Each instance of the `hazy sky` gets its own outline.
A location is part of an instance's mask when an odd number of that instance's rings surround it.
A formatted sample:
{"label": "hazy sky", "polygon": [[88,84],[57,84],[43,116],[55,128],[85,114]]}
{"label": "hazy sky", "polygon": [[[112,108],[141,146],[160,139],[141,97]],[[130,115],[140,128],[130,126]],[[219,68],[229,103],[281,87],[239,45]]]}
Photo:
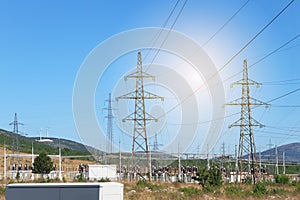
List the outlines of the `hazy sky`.
{"label": "hazy sky", "polygon": [[[0,112],[0,129],[13,130],[8,124],[13,120],[14,112],[18,113],[19,121],[25,124],[19,130],[31,136],[38,136],[41,127],[44,131],[48,126],[50,136],[65,138],[79,141],[72,114],[72,100],[73,88],[77,73],[84,60],[95,47],[105,40],[121,32],[136,28],[153,27],[162,27],[175,4],[175,0],[157,1],[112,1],[34,1],[0,1],[0,86],[1,97]],[[250,0],[234,18],[214,37],[207,43],[208,39],[222,27],[246,1],[220,1],[188,0],[173,29],[182,33],[199,43],[214,63],[218,70],[291,1]],[[300,36],[280,50],[249,69],[250,77],[254,80],[264,83],[261,88],[253,88],[250,93],[256,98],[266,102],[296,89],[300,87],[300,72],[298,59],[300,54]],[[296,92],[271,103],[275,105],[267,109],[259,108],[253,110],[253,117],[267,127],[260,129],[255,129],[257,148],[265,150],[270,138],[272,143],[278,145],[300,141],[300,92]],[[248,58],[249,66],[270,53],[300,33],[300,2],[296,1],[281,15],[220,73],[220,77],[224,80],[242,70],[243,60]],[[239,133],[239,128],[227,129],[228,125],[238,119],[239,115],[226,118],[223,130],[214,151],[220,152],[220,143],[224,142],[231,152],[238,141]],[[239,87],[230,88],[230,83],[241,79],[242,73],[231,79],[223,82],[227,101],[233,100],[240,97],[241,91]],[[105,106],[104,97],[109,94],[96,94],[95,105],[99,123],[106,130],[104,118],[105,112],[101,110]],[[136,53],[133,53],[113,64],[115,69],[118,65],[125,65],[129,70],[135,66]],[[171,27],[185,0],[180,0],[165,28]],[[225,107],[227,116],[239,111],[238,107]],[[105,84],[113,86],[113,82],[109,82],[110,77],[104,77]],[[198,140],[190,151],[197,151]],[[115,73],[118,79],[122,79],[122,74]],[[123,137],[128,139],[128,145],[132,141],[129,137]],[[144,63],[151,63],[150,57]],[[116,132],[121,131],[115,127]]]}

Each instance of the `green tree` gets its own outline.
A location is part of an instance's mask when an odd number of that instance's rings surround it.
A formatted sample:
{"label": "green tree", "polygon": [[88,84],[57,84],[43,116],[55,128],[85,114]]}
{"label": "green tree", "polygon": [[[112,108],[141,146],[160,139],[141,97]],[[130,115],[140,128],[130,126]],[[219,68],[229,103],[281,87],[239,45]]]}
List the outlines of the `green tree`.
{"label": "green tree", "polygon": [[44,153],[40,153],[39,156],[36,157],[33,164],[33,173],[36,173],[44,175],[45,174],[49,174],[53,167],[53,163],[48,155]]}
{"label": "green tree", "polygon": [[207,169],[203,167],[204,168],[200,168],[199,172],[197,173],[197,177],[193,178],[196,180],[197,180],[202,187],[203,188],[205,189],[211,186],[213,187],[216,186],[221,186],[222,184],[222,176],[221,172],[218,168],[214,168],[214,167],[209,170],[205,170]]}

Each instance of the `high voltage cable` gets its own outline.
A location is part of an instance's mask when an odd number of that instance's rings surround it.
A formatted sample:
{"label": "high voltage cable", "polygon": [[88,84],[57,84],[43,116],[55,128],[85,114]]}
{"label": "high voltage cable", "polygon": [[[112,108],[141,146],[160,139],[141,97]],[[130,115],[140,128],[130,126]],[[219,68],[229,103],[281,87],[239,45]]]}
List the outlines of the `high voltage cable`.
{"label": "high voltage cable", "polygon": [[206,45],[220,32],[226,27],[224,26],[227,26],[240,11],[251,1],[249,0],[248,0],[232,15],[215,33],[207,40],[207,41],[202,44],[202,47]]}
{"label": "high voltage cable", "polygon": [[[170,13],[165,21],[162,26],[162,28],[165,28],[167,25],[177,6],[180,1],[181,0],[177,0],[177,1],[173,7]],[[154,41],[152,46],[154,46],[155,42],[156,43],[160,36],[162,32],[162,29],[158,34]],[[146,59],[150,52],[151,49],[152,51],[153,47],[151,47],[146,55],[145,54],[144,60]]]}
{"label": "high voltage cable", "polygon": [[286,108],[300,108],[300,105],[272,105],[272,107]]}
{"label": "high voltage cable", "polygon": [[291,79],[285,80],[275,81],[265,82],[261,83],[265,85],[266,84],[285,84],[289,82],[300,81],[300,78],[295,78],[297,79]]}
{"label": "high voltage cable", "polygon": [[[197,123],[193,123],[189,125],[195,124],[199,124],[197,125],[209,123],[215,121],[221,120],[234,116],[238,114],[240,114],[240,112],[237,112],[230,115],[226,116],[225,116],[221,118],[214,119],[201,122]],[[298,88],[294,90],[279,96],[270,100],[266,102],[268,104],[272,102],[285,97],[292,94],[297,92],[300,91],[300,88]],[[168,124],[175,125],[181,125],[183,124],[170,123]],[[253,109],[255,109],[261,106],[254,106]],[[188,125],[190,124],[186,124],[184,125]]]}
{"label": "high voltage cable", "polygon": [[293,0],[290,3],[282,9],[271,21],[267,24],[245,45],[226,63],[218,70],[221,71],[236,58],[239,54],[251,44],[256,38],[272,24],[286,9],[295,1]]}
{"label": "high voltage cable", "polygon": [[297,35],[291,39],[287,42],[285,43],[281,46],[268,54],[251,65],[248,67],[251,67],[257,64],[266,58],[270,56],[281,49],[282,48],[298,38],[299,36],[300,38],[300,34]]}
{"label": "high voltage cable", "polygon": [[[281,49],[289,44],[293,41],[297,39],[300,35],[299,33],[298,35],[297,35],[282,45],[278,48],[269,53],[265,56],[257,61],[250,65],[249,64],[249,68],[250,68],[261,62],[277,52]],[[242,73],[242,71],[238,71],[240,72],[234,74],[223,81],[224,82],[225,82]],[[289,80],[284,80],[287,81],[296,80],[300,80],[300,79],[293,79]],[[264,82],[266,83],[261,83],[263,84],[268,83],[270,82]]]}
{"label": "high voltage cable", "polygon": [[268,101],[266,102],[269,103],[270,103],[277,100],[285,97],[292,94],[297,92],[300,91],[300,88],[298,88],[294,90],[280,96],[275,98]]}
{"label": "high voltage cable", "polygon": [[[283,131],[296,132],[300,132],[300,131],[297,127],[293,128],[292,127],[288,128],[284,128],[272,126],[266,126],[266,128],[269,128]],[[296,130],[297,129],[299,130]]]}
{"label": "high voltage cable", "polygon": [[[168,31],[168,32],[165,38],[162,42],[153,58],[152,61],[151,61],[149,66],[153,64],[154,61],[158,55],[162,47],[165,43],[167,41],[168,37],[170,34],[170,33],[173,29],[175,25],[182,13],[185,6],[187,2],[187,0],[185,0],[185,1],[176,17],[173,23]],[[147,71],[149,70],[144,70]]]}
{"label": "high voltage cable", "polygon": [[181,0],[177,0],[177,1],[169,15],[166,20],[164,24],[163,23],[163,27],[166,27],[167,24],[174,12],[177,6],[180,1]]}
{"label": "high voltage cable", "polygon": [[179,103],[172,108],[163,115],[157,118],[160,118],[171,112],[177,108],[180,105],[186,101],[192,96],[196,93],[209,81],[213,78],[220,72],[223,70],[243,51],[262,33],[281,15],[295,0],[291,0],[276,16],[272,18],[272,20],[265,25],[252,39],[248,42],[236,53],[221,67],[218,71],[209,78],[199,87],[191,94],[189,95],[185,98]]}
{"label": "high voltage cable", "polygon": [[296,137],[300,137],[299,135],[295,134],[282,133],[270,131],[262,131],[258,130],[255,132],[262,133],[273,134],[278,135],[282,135]]}
{"label": "high voltage cable", "polygon": [[[212,40],[220,31],[224,29],[226,25],[228,25],[229,22],[232,21],[233,18],[248,4],[250,0],[249,0],[243,4],[228,20],[216,31],[217,32],[213,34],[205,43],[201,45],[203,47],[204,46]],[[190,57],[192,57],[195,53],[199,51],[201,49],[197,49]],[[177,65],[177,67],[183,64],[182,62],[181,64]],[[151,50],[153,49],[152,47]]]}

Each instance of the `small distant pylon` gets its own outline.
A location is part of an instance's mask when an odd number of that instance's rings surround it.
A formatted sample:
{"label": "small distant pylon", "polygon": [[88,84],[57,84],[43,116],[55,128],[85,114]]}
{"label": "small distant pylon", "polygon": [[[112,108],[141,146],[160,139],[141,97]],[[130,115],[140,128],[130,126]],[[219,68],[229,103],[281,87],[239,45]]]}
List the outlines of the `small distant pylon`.
{"label": "small distant pylon", "polygon": [[9,124],[9,125],[13,125],[13,133],[15,133],[16,134],[14,139],[13,140],[12,148],[13,152],[14,155],[15,153],[18,154],[19,152],[19,141],[18,143],[19,130],[18,126],[21,125],[25,125],[22,123],[18,122],[17,115],[17,113],[15,113],[14,117],[14,121],[10,123]]}
{"label": "small distant pylon", "polygon": [[113,145],[114,141],[113,132],[113,118],[114,118],[113,114],[112,110],[113,112],[112,104],[111,93],[109,93],[109,95],[108,100],[105,101],[109,102],[107,104],[107,108],[103,108],[106,110],[107,110],[107,116],[105,117],[107,120],[107,139],[109,140],[109,144],[106,144],[106,152],[108,153],[112,153],[113,151]]}
{"label": "small distant pylon", "polygon": [[242,97],[230,102],[225,105],[241,106],[241,117],[235,122],[228,127],[230,128],[236,126],[240,126],[240,135],[238,153],[238,170],[237,175],[239,174],[242,179],[242,172],[248,171],[243,167],[248,165],[243,165],[244,156],[249,155],[249,163],[250,169],[249,176],[255,185],[259,170],[257,164],[256,149],[253,130],[255,126],[262,128],[264,126],[252,117],[251,106],[259,106],[263,105],[268,106],[270,105],[258,100],[250,97],[250,85],[256,85],[257,87],[261,86],[261,83],[256,82],[248,78],[248,69],[247,60],[244,60],[243,73],[243,77],[241,80],[234,83],[232,85],[242,85]]}
{"label": "small distant pylon", "polygon": [[155,141],[154,139],[153,150],[154,152],[158,152],[159,150],[159,146],[161,146],[163,145],[158,143],[157,133],[155,133],[155,139],[154,137]]}
{"label": "small distant pylon", "polygon": [[[144,78],[150,78],[155,79],[153,76],[143,71],[142,61],[142,57],[141,52],[138,52],[137,58],[137,62],[136,71],[125,77],[125,81],[130,78],[136,79],[136,86],[135,90],[131,92],[116,98],[116,100],[123,99],[135,100],[134,108],[134,112],[123,119],[123,122],[128,121],[133,121],[134,125],[132,145],[132,158],[134,161],[134,154],[137,152],[143,153],[144,151],[147,155],[148,161],[148,165],[150,165],[151,162],[149,158],[149,152],[147,132],[147,121],[156,121],[158,120],[146,112],[146,107],[145,100],[150,99],[160,99],[163,101],[164,98],[144,90]],[[150,170],[152,166],[148,166],[149,170]],[[151,176],[151,172],[149,172],[149,176]]]}

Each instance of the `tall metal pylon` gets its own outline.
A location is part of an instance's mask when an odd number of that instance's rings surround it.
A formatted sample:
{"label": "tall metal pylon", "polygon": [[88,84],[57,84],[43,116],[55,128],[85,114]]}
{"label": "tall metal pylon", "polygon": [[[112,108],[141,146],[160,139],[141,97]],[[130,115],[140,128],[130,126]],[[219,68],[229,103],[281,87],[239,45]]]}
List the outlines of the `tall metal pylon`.
{"label": "tall metal pylon", "polygon": [[242,173],[246,171],[245,167],[244,169],[245,164],[243,165],[244,156],[250,156],[249,164],[250,166],[250,170],[249,175],[253,183],[255,184],[257,180],[259,170],[257,164],[256,149],[253,130],[254,126],[262,128],[264,126],[252,117],[252,113],[251,108],[253,106],[259,106],[263,105],[267,106],[269,105],[259,100],[255,99],[250,96],[250,86],[254,85],[258,87],[262,84],[248,78],[248,67],[247,60],[244,60],[243,71],[243,78],[240,80],[232,84],[231,86],[236,85],[242,85],[242,97],[238,99],[232,101],[225,105],[241,106],[241,114],[240,118],[235,122],[228,127],[231,128],[235,126],[240,127],[240,133],[238,153],[238,168],[237,177],[239,173],[241,180],[242,178]]}
{"label": "tall metal pylon", "polygon": [[113,111],[112,104],[111,93],[109,93],[109,97],[108,100],[105,100],[108,102],[107,106],[108,107],[103,109],[107,110],[107,116],[105,117],[107,120],[107,139],[109,140],[109,144],[106,144],[106,152],[108,153],[112,153],[113,151],[113,139],[114,141],[113,132],[113,119],[114,117],[112,111]]}
{"label": "tall metal pylon", "polygon": [[[137,64],[135,72],[132,73],[125,77],[125,81],[128,79],[136,79],[136,86],[135,90],[126,94],[116,98],[117,102],[120,99],[127,99],[135,101],[134,108],[134,112],[123,119],[123,122],[128,121],[133,121],[134,125],[132,141],[132,158],[134,159],[135,152],[146,152],[148,160],[148,164],[150,163],[149,156],[149,151],[147,133],[147,121],[156,121],[158,120],[146,112],[146,107],[145,100],[154,99],[159,99],[164,100],[164,98],[155,94],[145,91],[144,86],[144,79],[151,78],[154,82],[155,77],[143,71],[142,61],[142,57],[141,52],[138,52],[137,57]],[[149,170],[152,167],[148,166]]]}
{"label": "tall metal pylon", "polygon": [[9,124],[9,125],[13,125],[13,133],[15,133],[16,134],[14,139],[13,140],[12,148],[13,152],[13,154],[16,153],[18,154],[19,152],[19,144],[18,140],[19,132],[18,126],[21,125],[25,125],[22,123],[18,122],[17,115],[17,113],[15,113],[14,117],[14,121],[10,123]]}

